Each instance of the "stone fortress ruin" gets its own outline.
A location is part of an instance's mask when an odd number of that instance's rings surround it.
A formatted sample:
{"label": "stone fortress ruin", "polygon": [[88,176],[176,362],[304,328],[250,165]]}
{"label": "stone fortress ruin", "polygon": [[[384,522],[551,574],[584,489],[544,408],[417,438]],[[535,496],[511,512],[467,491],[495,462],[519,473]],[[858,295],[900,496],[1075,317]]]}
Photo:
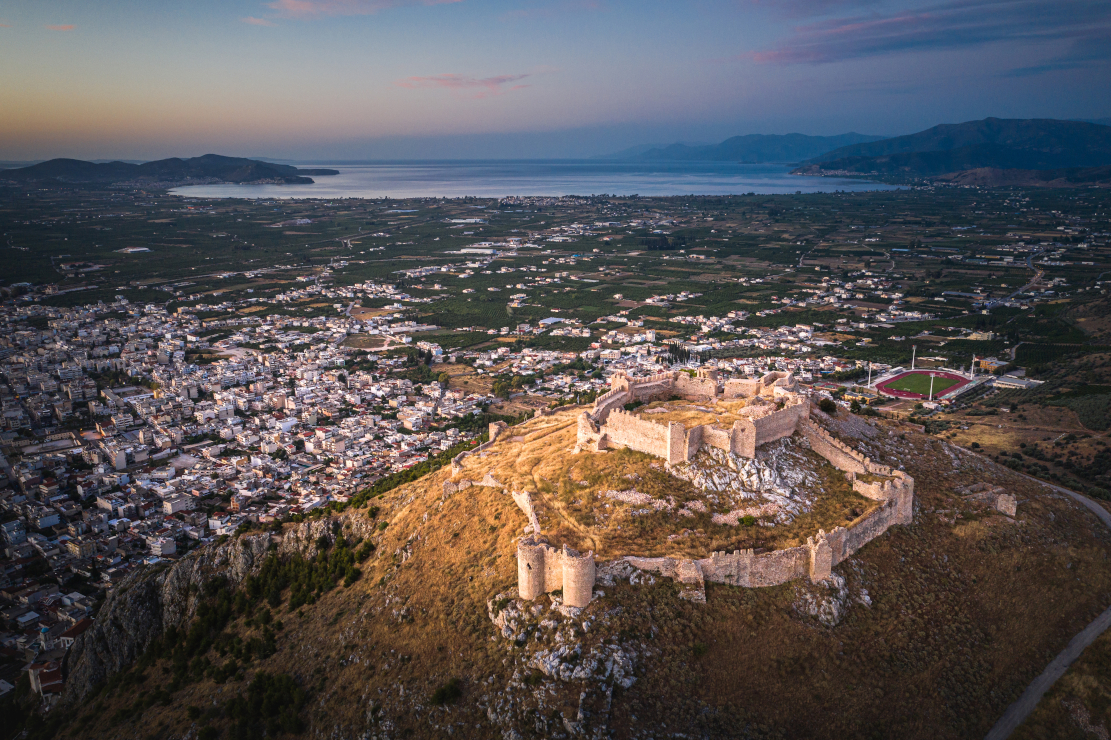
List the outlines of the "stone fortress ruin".
{"label": "stone fortress ruin", "polygon": [[[874,462],[834,437],[819,423],[827,417],[800,393],[791,373],[769,373],[757,379],[728,379],[721,383],[715,370],[700,370],[693,376],[685,372],[668,372],[636,379],[618,373],[612,377],[610,391],[596,400],[592,408],[577,415],[575,455],[627,448],[661,459],[669,469],[692,461],[703,448],[715,448],[740,458],[755,458],[760,447],[792,436],[842,473],[855,492],[879,505],[844,526],[837,526],[828,532],[820,529],[800,546],[761,552],[750,549],[711,553],[706,558],[623,556],[602,565],[606,568],[630,566],[678,580],[689,599],[705,600],[704,581],[748,587],[773,586],[804,577],[816,582],[829,578],[834,567],[894,525],[912,522],[914,481],[908,474]],[[566,606],[583,607],[591,601],[597,570],[592,551],[582,554],[565,545],[558,549],[545,542],[530,492],[508,491],[530,522],[518,544],[518,588],[521,599],[532,600],[545,593],[561,590]],[[489,442],[453,460],[453,474],[462,473],[465,458],[488,450],[506,436],[507,427],[500,423],[491,426]],[[502,487],[488,472],[480,481],[454,480],[445,483],[445,495],[475,485]],[[699,404],[678,409],[680,401]]]}

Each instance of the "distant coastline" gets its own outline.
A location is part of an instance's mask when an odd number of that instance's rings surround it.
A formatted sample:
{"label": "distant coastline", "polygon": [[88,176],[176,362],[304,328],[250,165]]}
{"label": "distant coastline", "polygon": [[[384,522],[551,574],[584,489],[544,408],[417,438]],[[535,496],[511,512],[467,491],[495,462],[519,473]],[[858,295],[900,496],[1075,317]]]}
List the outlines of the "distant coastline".
{"label": "distant coastline", "polygon": [[609,194],[653,196],[775,194],[845,191],[892,190],[895,186],[863,179],[806,177],[790,174],[791,164],[749,164],[723,162],[574,160],[413,160],[350,163],[330,162],[298,165],[308,168],[328,166],[340,173],[310,185],[207,184],[172,188],[171,193],[185,197],[208,198],[312,198],[501,197],[513,195],[552,196]]}

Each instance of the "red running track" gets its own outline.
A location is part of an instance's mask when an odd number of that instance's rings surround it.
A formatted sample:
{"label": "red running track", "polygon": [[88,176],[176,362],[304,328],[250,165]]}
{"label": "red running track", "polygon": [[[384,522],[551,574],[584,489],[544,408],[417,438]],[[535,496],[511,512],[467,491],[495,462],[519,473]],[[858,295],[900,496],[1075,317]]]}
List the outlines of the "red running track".
{"label": "red running track", "polygon": [[935,371],[916,370],[906,372],[877,385],[876,389],[885,395],[897,398],[908,399],[928,399],[928,394],[915,393],[907,391],[891,389],[888,385],[910,375],[933,375],[937,377],[960,381],[958,383],[947,388],[943,392],[935,393],[934,398],[954,392],[971,382],[970,380],[954,373]]}

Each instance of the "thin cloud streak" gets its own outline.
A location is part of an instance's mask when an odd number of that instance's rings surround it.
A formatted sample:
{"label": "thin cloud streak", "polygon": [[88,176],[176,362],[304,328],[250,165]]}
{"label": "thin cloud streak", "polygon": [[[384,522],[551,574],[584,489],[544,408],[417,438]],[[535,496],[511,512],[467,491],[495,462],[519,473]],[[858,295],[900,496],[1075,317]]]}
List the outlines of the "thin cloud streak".
{"label": "thin cloud streak", "polygon": [[469,98],[478,99],[505,94],[510,91],[526,88],[529,84],[511,84],[529,77],[532,74],[501,75],[485,78],[476,78],[455,74],[443,74],[431,76],[417,76],[405,78],[394,83],[399,87],[412,89],[429,88],[448,89],[454,91],[478,91],[474,94],[460,96]]}
{"label": "thin cloud streak", "polygon": [[276,25],[274,22],[266,19],[248,16],[246,17],[240,18],[240,21],[246,24],[267,27],[272,27]]}
{"label": "thin cloud streak", "polygon": [[457,3],[463,0],[275,0],[266,6],[278,12],[282,17],[300,19],[324,16],[343,16],[372,15],[385,10],[408,6],[426,6]]}
{"label": "thin cloud streak", "polygon": [[1102,0],[954,0],[915,11],[882,16],[878,14],[825,20],[796,27],[793,36],[774,48],[747,53],[740,56],[763,64],[823,64],[916,50],[933,50],[980,46],[991,43],[1019,41],[1028,44],[1043,42],[1076,40],[1092,35],[1094,27],[1098,33],[1111,33],[1111,3]]}
{"label": "thin cloud streak", "polygon": [[53,31],[71,31],[75,29],[75,25],[71,24],[65,25],[47,25],[46,28]]}
{"label": "thin cloud streak", "polygon": [[1111,29],[1098,29],[1086,37],[1074,40],[1066,53],[1054,56],[1039,64],[1017,68],[1004,73],[1002,77],[1031,77],[1055,71],[1063,71],[1084,68],[1095,62],[1111,60]]}

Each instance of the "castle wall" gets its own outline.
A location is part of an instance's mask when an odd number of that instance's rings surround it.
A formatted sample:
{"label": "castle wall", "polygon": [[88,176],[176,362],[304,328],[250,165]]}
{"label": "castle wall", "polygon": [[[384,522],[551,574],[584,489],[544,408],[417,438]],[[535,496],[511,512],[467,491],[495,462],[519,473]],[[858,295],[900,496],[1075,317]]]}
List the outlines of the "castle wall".
{"label": "castle wall", "polygon": [[534,508],[531,501],[531,495],[526,491],[512,491],[511,496],[515,503],[527,517],[532,528],[532,533],[539,534],[541,530],[539,522]]}
{"label": "castle wall", "polygon": [[606,447],[626,447],[667,459],[671,456],[671,440],[670,425],[667,426],[640,418],[631,413],[619,409],[611,412],[603,429]]}
{"label": "castle wall", "polygon": [[675,377],[673,373],[667,372],[639,379],[634,382],[625,379],[634,400],[638,401],[665,400],[674,394],[674,383]]}
{"label": "castle wall", "polygon": [[714,399],[718,396],[716,377],[690,377],[687,373],[679,372],[674,379],[673,393],[689,400]]}
{"label": "castle wall", "polygon": [[687,461],[693,458],[698,452],[701,447],[703,440],[704,425],[699,425],[686,431],[686,445],[685,447],[683,461]]}
{"label": "castle wall", "polygon": [[799,578],[807,577],[809,573],[810,552],[804,547],[797,547],[760,554],[753,558],[749,578],[749,586],[753,587],[772,586],[781,584]]}
{"label": "castle wall", "polygon": [[885,532],[893,525],[900,523],[898,501],[893,499],[888,501],[865,517],[848,528],[844,529],[840,536],[840,542],[837,553],[838,562],[842,561],[851,556],[871,541]]}
{"label": "castle wall", "polygon": [[617,389],[613,389],[605,394],[597,398],[594,403],[592,416],[597,423],[603,423],[607,420],[609,415],[613,410],[620,409],[627,403],[631,402],[632,396],[627,390]]}
{"label": "castle wall", "polygon": [[460,453],[453,458],[451,464],[453,475],[462,472],[465,458],[490,448],[497,440],[498,436],[508,428],[508,424],[501,421],[489,424],[489,437],[488,441],[470,450],[466,450]]}
{"label": "castle wall", "polygon": [[731,451],[736,455],[748,458],[754,458],[756,454],[756,429],[752,419],[736,420],[732,428]]}
{"label": "castle wall", "polygon": [[807,418],[809,405],[805,399],[800,399],[799,403],[788,405],[776,412],[752,420],[755,431],[755,446],[758,447],[762,445],[794,434],[801,420]]}
{"label": "castle wall", "polygon": [[727,379],[724,384],[723,397],[727,399],[746,398],[751,398],[758,395],[762,386],[759,380],[745,379]]}
{"label": "castle wall", "polygon": [[700,427],[701,431],[701,442],[714,447],[728,451],[732,451],[732,430],[724,430],[708,425],[704,425]]}
{"label": "castle wall", "polygon": [[689,448],[686,429],[681,423],[673,422],[668,423],[668,442],[667,451],[665,459],[668,464],[675,464],[689,460]]}
{"label": "castle wall", "polygon": [[804,434],[812,449],[838,469],[845,472],[860,473],[868,472],[866,465],[868,459],[862,454],[849,448],[820,427],[804,419],[799,426],[800,431]]}

